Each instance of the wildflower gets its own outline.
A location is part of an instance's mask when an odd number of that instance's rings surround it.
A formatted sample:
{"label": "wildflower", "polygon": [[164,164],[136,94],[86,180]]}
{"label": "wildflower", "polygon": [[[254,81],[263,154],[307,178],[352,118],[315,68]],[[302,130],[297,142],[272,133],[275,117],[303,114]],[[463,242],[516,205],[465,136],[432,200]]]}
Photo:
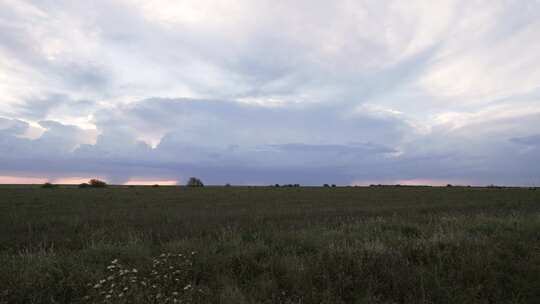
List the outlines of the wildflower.
{"label": "wildflower", "polygon": [[137,273],[138,272],[136,268],[133,268],[132,271],[133,273]]}
{"label": "wildflower", "polygon": [[177,291],[175,291],[171,293],[173,294],[171,295],[177,296],[179,293]]}
{"label": "wildflower", "polygon": [[107,294],[105,298],[107,299],[111,298],[111,297],[110,293],[108,296]]}
{"label": "wildflower", "polygon": [[191,288],[191,284],[189,284],[185,286],[184,289],[185,290],[187,290]]}
{"label": "wildflower", "polygon": [[117,264],[118,263],[118,259],[113,259],[115,260],[111,261],[111,264]]}
{"label": "wildflower", "polygon": [[100,288],[102,285],[98,283],[99,284],[95,284],[93,288],[96,289]]}

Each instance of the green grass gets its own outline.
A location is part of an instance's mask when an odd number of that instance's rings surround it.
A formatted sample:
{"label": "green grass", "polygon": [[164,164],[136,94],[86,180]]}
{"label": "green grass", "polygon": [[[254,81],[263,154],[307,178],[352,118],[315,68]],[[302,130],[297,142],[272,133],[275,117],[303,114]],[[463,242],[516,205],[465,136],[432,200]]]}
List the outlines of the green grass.
{"label": "green grass", "polygon": [[[164,252],[181,253],[197,251],[188,276],[204,293],[192,302],[207,303],[540,303],[540,190],[518,189],[400,187],[286,188],[240,187],[213,187],[197,188],[175,187],[112,187],[104,189],[17,187],[1,186],[0,191],[0,303],[77,303],[93,292],[91,284],[107,276],[107,266],[117,258],[127,267],[150,271],[153,258]],[[150,302],[141,296],[137,302]]]}

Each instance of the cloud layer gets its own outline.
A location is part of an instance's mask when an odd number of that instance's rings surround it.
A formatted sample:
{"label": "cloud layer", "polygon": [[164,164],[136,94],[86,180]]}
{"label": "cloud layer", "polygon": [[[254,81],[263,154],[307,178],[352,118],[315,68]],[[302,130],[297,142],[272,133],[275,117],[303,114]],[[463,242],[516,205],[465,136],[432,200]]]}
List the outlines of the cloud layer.
{"label": "cloud layer", "polygon": [[145,1],[129,0],[80,2],[7,0],[0,3],[0,176],[46,178],[53,180],[98,176],[113,182],[172,180],[183,181],[193,174],[210,183],[292,183],[313,184],[330,183],[353,184],[401,182],[534,185],[540,183],[540,41],[540,2],[536,1],[346,1],[297,1],[289,4],[272,1]]}

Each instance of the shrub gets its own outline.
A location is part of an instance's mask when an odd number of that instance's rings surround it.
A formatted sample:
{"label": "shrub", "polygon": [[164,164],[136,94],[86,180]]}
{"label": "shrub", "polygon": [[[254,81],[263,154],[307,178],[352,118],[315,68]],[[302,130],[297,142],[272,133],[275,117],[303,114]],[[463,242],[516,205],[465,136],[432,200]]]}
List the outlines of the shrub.
{"label": "shrub", "polygon": [[96,179],[92,179],[89,181],[89,185],[92,187],[97,188],[103,188],[107,186],[107,184],[103,181]]}
{"label": "shrub", "polygon": [[190,177],[190,178],[187,183],[186,186],[191,187],[204,187],[204,186],[203,182],[199,179],[195,177]]}
{"label": "shrub", "polygon": [[335,188],[336,186],[337,185],[333,184],[330,186]]}
{"label": "shrub", "polygon": [[49,182],[47,182],[43,184],[42,187],[43,188],[54,188],[57,186]]}
{"label": "shrub", "polygon": [[226,185],[225,183],[225,187],[231,187],[231,184],[227,183]]}
{"label": "shrub", "polygon": [[155,188],[160,186],[158,185],[160,184],[155,184],[151,187],[155,187]]}
{"label": "shrub", "polygon": [[277,188],[281,186],[279,184],[275,184],[276,189]]}
{"label": "shrub", "polygon": [[82,188],[87,188],[91,186],[87,183],[82,183],[77,187]]}
{"label": "shrub", "polygon": [[330,187],[329,184],[324,184],[323,187]]}

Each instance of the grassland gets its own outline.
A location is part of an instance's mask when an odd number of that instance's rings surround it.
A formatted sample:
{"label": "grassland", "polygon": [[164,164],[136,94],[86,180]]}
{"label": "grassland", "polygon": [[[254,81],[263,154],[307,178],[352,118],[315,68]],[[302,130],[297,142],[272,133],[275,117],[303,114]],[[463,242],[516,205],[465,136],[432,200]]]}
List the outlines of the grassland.
{"label": "grassland", "polygon": [[[107,267],[116,258],[128,269],[137,268],[140,273],[150,273],[156,256],[164,252],[179,253],[196,252],[188,266],[187,280],[202,292],[186,301],[207,303],[540,303],[540,190],[518,189],[399,187],[288,188],[240,187],[213,187],[197,188],[175,187],[113,187],[102,189],[82,189],[63,187],[48,189],[26,186],[2,186],[0,190],[0,303],[80,303],[88,295],[96,292],[93,283],[108,276]],[[141,295],[131,302],[165,303],[165,299],[150,300]],[[129,303],[114,296],[105,302]]]}

